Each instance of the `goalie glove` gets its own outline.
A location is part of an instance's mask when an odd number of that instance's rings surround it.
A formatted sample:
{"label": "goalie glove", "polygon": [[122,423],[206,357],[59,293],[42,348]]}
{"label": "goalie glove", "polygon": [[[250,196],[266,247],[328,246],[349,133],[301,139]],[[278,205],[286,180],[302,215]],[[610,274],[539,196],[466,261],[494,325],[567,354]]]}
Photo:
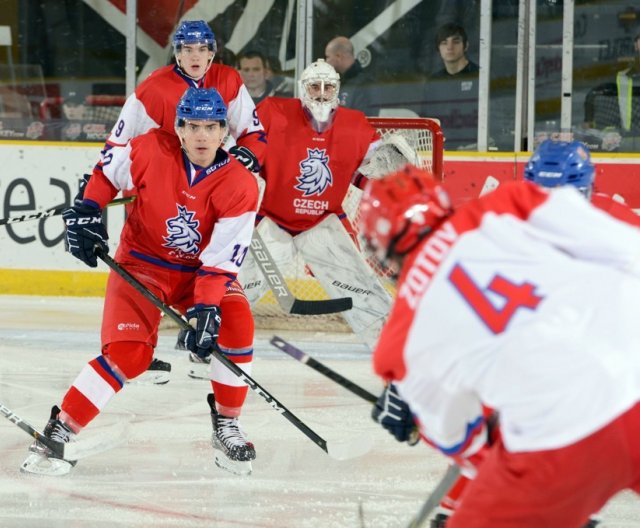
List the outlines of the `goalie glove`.
{"label": "goalie glove", "polygon": [[229,149],[229,153],[232,155],[250,171],[253,172],[258,172],[260,169],[260,165],[258,160],[254,154],[247,147],[235,145]]}
{"label": "goalie glove", "polygon": [[373,420],[377,422],[400,442],[407,442],[411,445],[415,445],[419,440],[419,435],[411,412],[408,406],[402,399],[398,393],[395,384],[387,385],[375,404],[371,414]]}
{"label": "goalie glove", "polygon": [[376,179],[381,178],[390,173],[398,170],[408,163],[416,166],[420,166],[420,159],[416,151],[402,135],[397,133],[393,133],[383,140],[379,147],[376,149],[367,163],[358,168],[358,172],[370,179]]}
{"label": "goalie glove", "polygon": [[183,347],[203,359],[207,358],[215,347],[217,342],[221,321],[220,308],[216,305],[205,305],[199,304],[187,309],[186,316],[189,321],[195,318],[195,330],[188,330],[180,333],[179,337],[182,341]]}
{"label": "goalie glove", "polygon": [[108,253],[108,234],[105,226],[102,221],[102,216],[101,209],[87,205],[79,204],[65,210],[62,214],[66,227],[65,236],[65,247],[67,251],[90,267],[97,267],[97,259],[95,251],[97,245],[103,252]]}

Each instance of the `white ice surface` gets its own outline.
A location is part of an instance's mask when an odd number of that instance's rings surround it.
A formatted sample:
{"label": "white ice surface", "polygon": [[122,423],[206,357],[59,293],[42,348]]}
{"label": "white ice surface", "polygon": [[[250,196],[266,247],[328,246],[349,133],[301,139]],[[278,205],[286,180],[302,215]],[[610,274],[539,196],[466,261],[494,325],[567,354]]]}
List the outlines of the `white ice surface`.
{"label": "white ice surface", "polygon": [[[71,474],[62,478],[27,476],[18,471],[31,439],[16,426],[0,416],[0,528],[169,527],[405,527],[444,473],[446,460],[426,445],[410,447],[398,443],[369,419],[370,404],[269,345],[273,333],[258,333],[252,377],[330,444],[364,433],[374,440],[374,448],[360,459],[335,461],[251,391],[241,421],[258,452],[251,477],[238,477],[215,467],[209,440],[211,432],[206,396],[210,389],[208,382],[187,377],[190,366],[184,352],[174,351],[174,331],[163,331],[156,356],[173,364],[171,381],[165,386],[127,385],[82,435],[98,434],[116,423],[129,423],[129,435],[125,444],[101,455],[81,460]],[[0,401],[37,428],[43,428],[52,405],[57,404],[86,361],[98,355],[101,300],[0,296]],[[279,334],[311,355],[377,395],[381,385],[371,372],[368,354],[352,338],[338,334]],[[640,500],[628,492],[614,498],[604,512],[606,528],[640,527]]]}

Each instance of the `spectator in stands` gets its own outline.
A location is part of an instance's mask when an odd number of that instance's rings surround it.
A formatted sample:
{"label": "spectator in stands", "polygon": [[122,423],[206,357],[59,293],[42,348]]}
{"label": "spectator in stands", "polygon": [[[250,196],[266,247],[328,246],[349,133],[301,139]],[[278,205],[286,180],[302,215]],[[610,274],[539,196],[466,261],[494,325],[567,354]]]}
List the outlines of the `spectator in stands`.
{"label": "spectator in stands", "polygon": [[340,76],[341,81],[340,90],[340,105],[361,111],[368,115],[371,113],[371,100],[370,91],[367,85],[371,82],[367,77],[362,67],[355,57],[353,44],[346,36],[337,36],[328,42],[325,49],[325,58],[326,62],[333,66]]}
{"label": "spectator in stands", "polygon": [[54,138],[64,141],[86,140],[83,130],[83,125],[89,118],[89,114],[86,103],[85,96],[74,88],[66,93],[63,97],[61,108],[63,121],[54,123],[52,129]]}
{"label": "spectator in stands", "polygon": [[465,29],[461,25],[453,23],[447,23],[439,28],[436,35],[436,45],[443,63],[443,68],[435,72],[430,76],[433,78],[463,75],[472,75],[477,77],[479,70],[479,66],[467,58],[466,54],[469,46],[468,39]]}
{"label": "spectator in stands", "polygon": [[238,64],[240,75],[253,100],[256,105],[268,96],[292,96],[293,92],[283,93],[277,91],[274,85],[267,77],[267,61],[264,55],[257,51],[247,51],[240,54],[238,58]]}
{"label": "spectator in stands", "polygon": [[85,119],[86,110],[85,97],[79,92],[75,90],[71,90],[63,97],[62,108],[64,116],[68,121],[81,121]]}
{"label": "spectator in stands", "polygon": [[585,121],[583,133],[586,137],[579,137],[593,148],[599,148],[606,151],[617,150],[625,150],[632,151],[640,149],[640,31],[633,40],[634,56],[626,68],[618,72],[615,80],[601,84],[590,90],[585,99]]}
{"label": "spectator in stands", "polygon": [[292,76],[284,75],[280,61],[276,56],[268,56],[266,59],[266,78],[272,83],[277,94],[284,97],[293,97],[295,89],[295,80]]}
{"label": "spectator in stands", "polygon": [[436,32],[435,44],[444,66],[430,75],[425,87],[423,114],[440,119],[445,137],[445,149],[476,149],[478,106],[478,80],[479,66],[467,57],[469,45],[466,31],[461,25],[454,23],[445,23]]}

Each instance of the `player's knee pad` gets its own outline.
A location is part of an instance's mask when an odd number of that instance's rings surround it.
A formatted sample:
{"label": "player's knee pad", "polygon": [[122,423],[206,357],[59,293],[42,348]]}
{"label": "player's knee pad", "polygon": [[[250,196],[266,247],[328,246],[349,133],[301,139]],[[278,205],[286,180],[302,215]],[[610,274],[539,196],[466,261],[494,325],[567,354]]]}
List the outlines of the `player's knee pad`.
{"label": "player's knee pad", "polygon": [[153,355],[154,349],[150,344],[142,342],[128,341],[122,341],[120,342],[112,342],[105,346],[103,350],[103,355],[107,357],[114,367],[118,369],[127,379],[133,379],[145,371],[150,365]]}
{"label": "player's knee pad", "polygon": [[246,297],[234,294],[227,293],[223,298],[220,306],[222,319],[218,341],[219,345],[226,349],[246,349],[253,347],[254,329],[254,319],[248,302]]}

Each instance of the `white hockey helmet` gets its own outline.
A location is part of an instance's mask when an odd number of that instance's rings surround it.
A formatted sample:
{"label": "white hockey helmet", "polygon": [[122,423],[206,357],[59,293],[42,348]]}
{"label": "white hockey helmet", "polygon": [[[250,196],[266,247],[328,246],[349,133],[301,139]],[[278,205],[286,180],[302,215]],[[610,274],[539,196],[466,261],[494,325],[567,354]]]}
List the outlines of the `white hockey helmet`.
{"label": "white hockey helmet", "polygon": [[307,109],[315,120],[321,125],[328,123],[331,119],[333,114],[339,103],[338,98],[340,86],[340,77],[334,68],[323,59],[319,59],[311,64],[303,71],[299,81],[299,92],[303,107]]}

